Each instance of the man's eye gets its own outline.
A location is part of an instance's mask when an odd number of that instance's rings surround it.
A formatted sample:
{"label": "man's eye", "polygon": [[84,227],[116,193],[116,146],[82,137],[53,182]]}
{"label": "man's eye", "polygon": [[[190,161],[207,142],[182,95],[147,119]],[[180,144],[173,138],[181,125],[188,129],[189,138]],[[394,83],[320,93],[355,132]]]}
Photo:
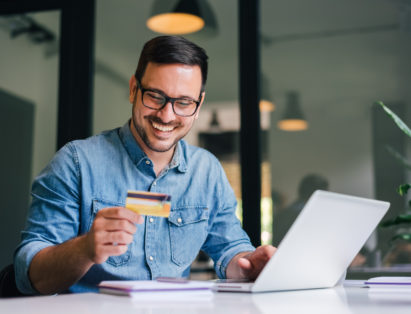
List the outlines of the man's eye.
{"label": "man's eye", "polygon": [[147,95],[151,100],[156,102],[161,103],[164,101],[164,97],[158,94],[154,93],[147,93]]}
{"label": "man's eye", "polygon": [[180,99],[182,100],[177,100],[176,103],[178,106],[185,107],[193,105],[195,103],[191,100]]}

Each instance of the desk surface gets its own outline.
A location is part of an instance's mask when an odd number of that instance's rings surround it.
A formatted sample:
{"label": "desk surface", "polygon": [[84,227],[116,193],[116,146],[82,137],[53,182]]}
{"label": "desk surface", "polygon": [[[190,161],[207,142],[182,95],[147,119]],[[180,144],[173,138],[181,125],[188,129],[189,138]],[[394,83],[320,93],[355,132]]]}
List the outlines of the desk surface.
{"label": "desk surface", "polygon": [[382,313],[386,314],[411,313],[411,292],[395,293],[376,292],[366,288],[352,287],[338,287],[331,289],[323,289],[302,291],[280,292],[254,294],[238,293],[210,293],[209,297],[202,299],[188,296],[171,300],[166,300],[159,297],[156,301],[142,300],[136,300],[129,297],[90,293],[53,296],[30,297],[0,300],[0,313],[29,313],[90,314],[99,313],[116,314],[139,313],[222,313],[226,314],[233,313],[239,314],[253,313],[331,313],[335,314],[344,313],[370,313],[375,314]]}

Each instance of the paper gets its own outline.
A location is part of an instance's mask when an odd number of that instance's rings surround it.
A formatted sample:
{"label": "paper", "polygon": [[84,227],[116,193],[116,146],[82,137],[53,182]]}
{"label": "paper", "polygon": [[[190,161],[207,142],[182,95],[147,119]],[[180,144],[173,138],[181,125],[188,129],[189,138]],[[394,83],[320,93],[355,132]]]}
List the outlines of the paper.
{"label": "paper", "polygon": [[187,305],[191,302],[195,302],[196,305],[200,302],[206,302],[208,305],[210,300],[215,296],[212,290],[181,290],[163,291],[159,291],[151,292],[153,291],[137,292],[119,292],[119,291],[107,288],[99,288],[100,293],[121,296],[131,298],[133,301],[146,302],[150,303],[154,301],[158,305],[162,303],[166,303],[169,305],[173,303],[183,303]]}
{"label": "paper", "polygon": [[186,303],[191,302],[208,301],[213,298],[213,293],[211,289],[214,283],[207,281],[192,281],[186,280],[162,281],[152,280],[154,281],[145,280],[141,281],[104,281],[99,284],[99,289],[100,293],[131,297],[133,301],[146,302],[156,301],[156,303],[167,302],[184,302]]}
{"label": "paper", "polygon": [[163,278],[161,281],[157,280],[147,280],[127,281],[129,280],[121,281],[103,281],[97,286],[101,289],[116,290],[119,294],[123,293],[138,292],[158,292],[173,291],[206,290],[210,290],[214,283],[210,281],[202,281],[180,280],[174,280],[165,281]]}
{"label": "paper", "polygon": [[127,194],[126,203],[125,207],[136,212],[141,215],[148,215],[153,216],[168,217],[170,213],[171,203],[171,196],[166,194],[141,191],[135,191],[129,190]]}
{"label": "paper", "polygon": [[399,277],[393,276],[391,277],[377,277],[371,278],[365,282],[365,286],[366,285],[371,288],[384,289],[403,289],[410,290],[411,292],[411,277]]}

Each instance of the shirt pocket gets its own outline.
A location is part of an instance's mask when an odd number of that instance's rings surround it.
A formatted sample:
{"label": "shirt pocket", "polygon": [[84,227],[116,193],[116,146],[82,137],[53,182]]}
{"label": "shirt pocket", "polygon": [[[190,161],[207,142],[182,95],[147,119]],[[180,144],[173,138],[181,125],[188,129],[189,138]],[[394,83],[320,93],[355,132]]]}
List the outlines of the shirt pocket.
{"label": "shirt pocket", "polygon": [[202,246],[207,236],[209,212],[207,207],[203,206],[188,206],[181,208],[172,208],[168,219],[169,223],[171,258],[174,263],[180,266],[188,266],[193,262]]}
{"label": "shirt pocket", "polygon": [[[92,206],[92,217],[91,217],[88,230],[90,230],[90,229],[95,218],[97,213],[102,209],[109,207],[124,207],[125,205],[126,204],[122,203],[110,201],[99,199],[93,199]],[[112,256],[107,259],[106,263],[107,263],[113,266],[121,266],[125,264],[130,260],[131,256],[132,246],[134,245],[134,241],[128,245],[128,250],[124,254],[117,256]]]}

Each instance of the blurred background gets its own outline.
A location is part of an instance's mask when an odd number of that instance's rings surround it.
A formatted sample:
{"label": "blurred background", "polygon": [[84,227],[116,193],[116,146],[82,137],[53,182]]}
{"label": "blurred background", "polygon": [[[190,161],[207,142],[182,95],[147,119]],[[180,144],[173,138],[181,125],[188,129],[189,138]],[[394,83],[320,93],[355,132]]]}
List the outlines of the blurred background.
{"label": "blurred background", "polygon": [[[261,242],[278,244],[287,228],[312,192],[317,188],[365,197],[387,200],[393,203],[387,218],[408,212],[408,198],[399,196],[396,191],[398,185],[411,181],[409,171],[386,149],[388,145],[404,156],[410,156],[410,142],[374,102],[381,99],[409,125],[411,120],[411,0],[306,0],[259,0],[260,96],[261,144],[262,156],[261,208],[252,209],[261,213]],[[0,16],[0,101],[1,171],[0,192],[2,203],[0,214],[0,241],[4,249],[0,256],[0,268],[10,263],[26,214],[31,181],[45,166],[56,151],[58,123],[57,123],[61,11],[50,11]],[[198,1],[208,16],[204,29],[183,35],[206,49],[209,57],[209,75],[206,90],[206,99],[198,121],[186,139],[189,143],[207,148],[220,159],[239,201],[238,216],[242,220],[239,130],[248,126],[240,123],[239,86],[239,5],[237,0]],[[123,125],[131,115],[131,106],[128,100],[128,80],[134,72],[143,43],[160,33],[148,29],[147,22],[159,4],[152,0],[95,0],[94,76],[92,99],[92,134]],[[389,242],[397,233],[410,230],[405,226],[376,230],[352,264],[349,275],[353,277],[373,272],[380,274],[411,272],[411,243],[406,241]],[[208,267],[207,257],[202,257],[206,264],[200,267],[200,272]],[[168,1],[171,10],[180,1]]]}

